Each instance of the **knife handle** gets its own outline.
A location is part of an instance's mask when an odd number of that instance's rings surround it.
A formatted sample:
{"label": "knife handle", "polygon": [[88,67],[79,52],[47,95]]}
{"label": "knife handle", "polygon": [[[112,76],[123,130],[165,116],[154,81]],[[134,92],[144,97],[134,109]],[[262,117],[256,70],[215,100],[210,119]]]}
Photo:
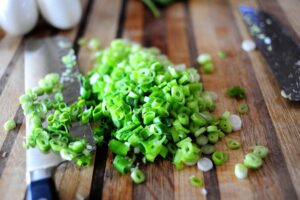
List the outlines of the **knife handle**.
{"label": "knife handle", "polygon": [[28,185],[27,198],[25,199],[30,200],[41,200],[39,199],[48,200],[57,200],[59,199],[56,191],[55,184],[52,178],[50,177],[48,178],[47,178],[31,182],[29,186]]}

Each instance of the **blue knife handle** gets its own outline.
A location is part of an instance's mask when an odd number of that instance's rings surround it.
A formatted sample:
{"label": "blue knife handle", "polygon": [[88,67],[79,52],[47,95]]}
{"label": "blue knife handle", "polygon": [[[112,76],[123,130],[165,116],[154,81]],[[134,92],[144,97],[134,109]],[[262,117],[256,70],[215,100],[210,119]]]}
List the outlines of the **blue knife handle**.
{"label": "blue knife handle", "polygon": [[43,179],[36,181],[31,182],[29,186],[28,185],[27,196],[26,200],[58,200],[58,196],[56,191],[55,184],[52,178],[51,177],[49,178]]}

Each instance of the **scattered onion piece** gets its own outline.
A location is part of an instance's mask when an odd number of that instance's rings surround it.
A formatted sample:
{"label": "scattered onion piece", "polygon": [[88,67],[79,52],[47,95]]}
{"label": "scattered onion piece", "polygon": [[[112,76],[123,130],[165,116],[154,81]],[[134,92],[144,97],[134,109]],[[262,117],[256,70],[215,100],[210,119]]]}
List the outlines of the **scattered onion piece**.
{"label": "scattered onion piece", "polygon": [[215,102],[218,98],[218,94],[216,92],[212,91],[208,91],[208,93],[212,98]]}
{"label": "scattered onion piece", "polygon": [[242,123],[241,119],[238,115],[232,114],[228,117],[228,119],[232,126],[233,131],[237,131],[241,130],[242,124]]}
{"label": "scattered onion piece", "polygon": [[235,175],[238,179],[242,179],[246,178],[248,174],[248,170],[246,166],[240,163],[237,163],[235,166]]}
{"label": "scattered onion piece", "polygon": [[256,46],[254,42],[251,40],[244,40],[241,45],[242,49],[247,52],[249,52],[255,50]]}
{"label": "scattered onion piece", "polygon": [[204,172],[210,171],[213,167],[213,163],[212,162],[209,158],[204,157],[200,159],[197,163],[197,165],[198,169]]}
{"label": "scattered onion piece", "polygon": [[202,188],[201,191],[202,194],[206,196],[208,192],[206,189],[207,188]]}

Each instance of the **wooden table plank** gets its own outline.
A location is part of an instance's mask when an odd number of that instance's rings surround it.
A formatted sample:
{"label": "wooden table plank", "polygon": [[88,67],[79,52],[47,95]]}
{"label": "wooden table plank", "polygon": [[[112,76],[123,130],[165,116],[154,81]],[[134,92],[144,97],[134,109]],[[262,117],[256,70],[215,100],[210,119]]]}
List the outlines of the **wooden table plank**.
{"label": "wooden table plank", "polygon": [[[203,82],[207,89],[217,90],[217,93],[223,96],[227,87],[234,85],[241,85],[246,88],[248,96],[247,102],[250,108],[250,113],[243,119],[244,126],[241,132],[242,140],[245,152],[249,146],[257,144],[267,145],[273,153],[267,159],[263,168],[250,176],[249,179],[254,197],[259,198],[282,198],[286,195],[290,194],[292,199],[295,195],[294,190],[291,184],[289,176],[285,176],[287,172],[285,163],[282,163],[284,159],[279,145],[273,125],[256,79],[253,75],[253,69],[248,58],[241,51],[240,46],[241,42],[240,37],[236,31],[236,26],[227,2],[221,1],[206,2],[202,0],[203,6],[207,6],[207,8],[202,8],[202,12],[198,10],[201,8],[201,2],[198,2],[198,9],[195,13],[194,20],[200,24],[193,26],[199,28],[195,35],[202,35],[197,43],[200,51],[216,55],[216,52],[224,48],[230,44],[232,55],[237,59],[228,66],[224,65],[220,62],[216,64],[216,71],[213,76],[207,75],[203,77]],[[233,192],[239,197],[243,197],[244,193],[235,189],[232,175],[228,174],[228,171],[233,170],[233,164],[229,159],[229,162],[218,168],[217,171],[222,198],[231,197]],[[232,100],[229,101],[222,98],[222,103],[221,108],[226,108],[233,112],[235,107]],[[205,19],[209,20],[209,27],[202,23],[197,19]],[[261,179],[260,176],[267,176],[271,179]],[[278,184],[279,180],[286,182],[283,184]],[[279,162],[282,164],[280,168],[278,166]],[[231,168],[225,168],[231,164]],[[261,188],[265,185],[268,187]],[[215,55],[215,60],[218,60]],[[238,187],[238,182],[235,183]],[[229,188],[228,184],[232,185]]]}
{"label": "wooden table plank", "polygon": [[[88,38],[93,37],[105,38],[104,45],[107,45],[114,37],[117,28],[118,16],[113,13],[119,13],[120,5],[120,1],[114,1],[103,0],[99,1],[89,1],[89,7],[91,8],[86,8],[86,13],[90,16],[83,20],[80,26],[82,30],[78,30],[77,35],[72,35],[78,39],[78,34],[83,34],[79,36]],[[86,198],[90,195],[93,173],[94,169],[91,167],[84,169],[80,170],[71,163],[66,166],[68,167],[63,167],[61,181],[58,190],[60,191],[60,195],[61,199],[72,199],[80,197]],[[84,73],[88,71],[92,66],[90,60],[90,52],[85,48],[79,50],[79,62],[80,70]],[[67,177],[71,176],[75,177],[74,182],[70,182]],[[101,193],[101,187],[98,191],[94,191],[94,194]],[[70,174],[70,170],[75,171]]]}
{"label": "wooden table plank", "polygon": [[20,45],[22,38],[20,37],[16,37],[7,35],[3,37],[0,42],[0,54],[2,59],[0,61],[0,75],[1,79],[0,79],[1,81],[2,77],[7,69],[7,68],[9,65],[10,61],[15,60],[17,59],[13,59],[13,57],[15,54],[17,50],[17,49]]}
{"label": "wooden table plank", "polygon": [[277,1],[282,10],[287,18],[287,19],[291,26],[298,36],[299,39],[300,37],[300,24],[298,19],[299,19],[300,1],[298,0],[288,0],[282,1],[279,0]]}
{"label": "wooden table plank", "polygon": [[[25,152],[22,144],[24,140],[25,132],[25,127],[23,124],[21,127],[8,133],[1,134],[1,136],[5,136],[8,138],[1,138],[2,141],[5,142],[1,147],[2,152],[0,153],[6,152],[8,156],[1,158],[0,169],[0,186],[1,198],[6,199],[23,199],[26,188],[25,175]],[[12,115],[16,115],[18,119],[17,122],[21,124],[23,123],[23,117],[21,109],[18,109],[19,105],[18,98],[14,98],[18,95],[21,95],[24,91],[23,86],[24,82],[24,78],[21,77],[24,73],[23,62],[23,56],[16,63],[16,65],[2,94],[10,98],[1,98],[1,100],[6,100],[6,102],[0,102],[1,107],[0,110],[1,113],[9,113],[9,115],[1,115],[1,117]],[[9,187],[7,187],[7,183],[15,183],[13,184],[9,184]]]}
{"label": "wooden table plank", "polygon": [[[300,125],[299,118],[300,120],[300,115],[299,111],[300,105],[296,103],[291,103],[281,97],[280,93],[280,89],[267,64],[260,54],[259,52],[252,52],[249,56],[254,67],[255,75],[257,77],[259,85],[265,100],[280,143],[287,165],[294,186],[298,186],[300,185],[300,181],[298,177],[300,177],[300,171],[299,167],[300,161],[300,154],[299,156],[300,148],[298,142],[300,139]],[[243,38],[250,38],[250,37],[242,22],[242,20],[239,14],[235,9],[234,13],[238,26]],[[238,5],[239,1],[231,1],[231,4],[235,7]],[[253,1],[244,1],[248,4],[251,3],[257,7],[258,5]],[[300,197],[300,187],[295,187],[297,193]],[[282,13],[276,16],[282,16]],[[297,5],[300,4],[298,1]]]}
{"label": "wooden table plank", "polygon": [[[15,97],[22,95],[24,92],[23,83],[24,85],[24,78],[21,76],[24,74],[23,65],[23,56],[19,56],[19,60],[13,62],[14,65],[16,65],[11,67],[12,69],[11,73],[7,76],[7,80],[3,89],[1,93],[0,104],[0,123],[3,124],[9,119],[13,119],[17,112],[19,107],[19,103],[18,98]],[[0,134],[0,144],[2,150],[3,144],[4,142],[9,133],[5,132],[1,127]],[[0,152],[1,154],[5,152]],[[0,164],[1,166],[3,163]],[[21,111],[20,109],[19,112]]]}
{"label": "wooden table plank", "polygon": [[[193,33],[189,33],[190,29],[188,29],[190,17],[189,16],[190,13],[188,12],[187,3],[178,3],[169,7],[166,11],[165,17],[166,19],[167,50],[167,55],[172,62],[180,64],[181,63],[185,64],[188,67],[192,67],[190,63],[194,63],[195,58],[192,54],[189,48],[189,40],[193,40],[188,36]],[[194,166],[188,167],[180,171],[173,167],[174,185],[174,199],[205,199],[205,196],[201,192],[201,188],[191,187],[189,182],[188,177],[194,175],[203,179],[203,173]]]}
{"label": "wooden table plank", "polygon": [[[122,8],[122,2],[118,0],[104,0],[100,1],[94,1],[93,11],[87,25],[87,29],[84,36],[85,38],[97,37],[101,40],[103,47],[106,47],[116,36],[118,28],[119,18],[119,14]],[[90,199],[100,199],[103,193],[103,199],[109,198],[109,195],[113,195],[113,192],[105,192],[108,191],[113,191],[114,187],[118,186],[119,189],[127,189],[124,187],[120,187],[117,183],[118,179],[111,179],[104,181],[106,176],[104,173],[110,170],[107,168],[105,163],[111,162],[111,158],[103,161],[101,160],[107,158],[107,148],[98,148],[96,153],[95,164],[91,181],[90,195]],[[90,55],[90,51],[84,48],[80,51],[79,58],[79,63],[82,68],[83,73],[87,72],[87,71],[93,67]],[[121,194],[121,190],[120,193],[116,193],[117,195]]]}

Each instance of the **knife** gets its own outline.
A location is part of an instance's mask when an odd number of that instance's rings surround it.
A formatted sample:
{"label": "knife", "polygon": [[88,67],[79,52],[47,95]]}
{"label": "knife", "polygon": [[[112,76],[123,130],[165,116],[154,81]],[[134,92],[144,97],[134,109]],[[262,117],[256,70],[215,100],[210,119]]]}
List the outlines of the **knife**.
{"label": "knife", "polygon": [[259,49],[269,65],[281,88],[281,95],[289,100],[294,101],[300,101],[300,46],[298,42],[291,37],[291,35],[274,17],[267,13],[245,5],[240,5],[239,9],[245,23],[250,33],[254,39],[257,47]]}
{"label": "knife", "polygon": [[[65,68],[61,61],[62,56],[66,55],[71,49],[72,44],[69,40],[63,37],[57,36],[53,38],[39,39],[29,39],[25,45],[25,90],[37,86],[39,80],[49,73],[54,72],[63,74]],[[58,154],[51,152],[43,153],[37,148],[29,148],[26,152],[26,167],[27,193],[26,200],[33,200],[41,199],[46,200],[53,200],[58,199],[58,197],[52,176],[55,171],[56,167],[64,161]],[[63,92],[64,99],[69,104],[77,100],[80,92],[80,83],[77,77],[79,71],[77,67],[74,67],[72,71],[69,71],[69,78],[63,79],[64,88],[66,88]],[[92,132],[90,126],[78,123],[71,127],[70,133],[76,137],[86,138],[92,150],[94,149],[94,145],[92,137]],[[26,136],[28,137],[31,133],[31,129],[30,124],[26,120]]]}

